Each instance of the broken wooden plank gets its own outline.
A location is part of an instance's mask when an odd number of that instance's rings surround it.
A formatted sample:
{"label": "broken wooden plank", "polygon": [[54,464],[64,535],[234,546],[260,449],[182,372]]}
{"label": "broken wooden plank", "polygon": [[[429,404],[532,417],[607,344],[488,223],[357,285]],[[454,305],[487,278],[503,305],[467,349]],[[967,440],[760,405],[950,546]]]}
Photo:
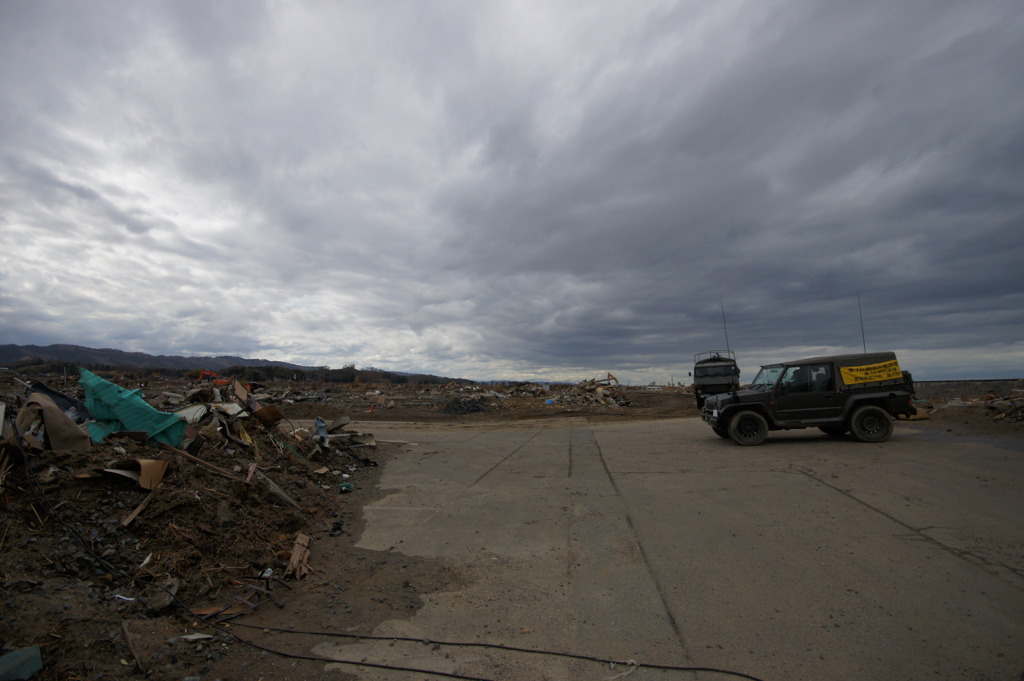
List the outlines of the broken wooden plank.
{"label": "broken wooden plank", "polygon": [[260,471],[256,470],[256,475],[257,475],[266,482],[270,491],[297,510],[301,510],[300,505],[290,497],[273,481]]}
{"label": "broken wooden plank", "polygon": [[224,604],[226,605],[196,607],[189,610],[192,614],[205,619],[212,619],[216,621],[223,621],[246,613],[252,610],[252,607],[244,606],[238,603]]}
{"label": "broken wooden plank", "polygon": [[180,455],[201,465],[219,474],[234,480],[239,480],[238,476],[231,472],[216,466],[182,450],[163,443],[156,443],[166,449]]}
{"label": "broken wooden plank", "polygon": [[156,493],[156,489],[149,493],[137,507],[121,522],[121,526],[126,527],[146,508]]}
{"label": "broken wooden plank", "polygon": [[296,579],[304,579],[312,570],[308,563],[309,555],[309,547],[310,537],[303,533],[299,532],[296,536],[289,562],[284,572],[285,577],[292,576]]}
{"label": "broken wooden plank", "polygon": [[130,625],[128,621],[122,620],[121,624],[123,632],[128,649],[140,670],[147,673],[148,669],[143,658],[139,653],[137,646],[137,638],[130,629]]}

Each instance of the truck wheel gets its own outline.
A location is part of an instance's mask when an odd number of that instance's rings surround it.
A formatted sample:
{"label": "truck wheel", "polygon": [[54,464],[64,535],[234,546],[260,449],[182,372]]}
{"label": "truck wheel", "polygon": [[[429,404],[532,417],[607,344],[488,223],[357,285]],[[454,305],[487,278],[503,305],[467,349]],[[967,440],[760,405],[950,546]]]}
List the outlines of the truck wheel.
{"label": "truck wheel", "polygon": [[768,427],[766,419],[755,411],[746,410],[735,415],[730,421],[728,428],[728,433],[731,439],[739,445],[754,446],[762,444],[766,439],[768,432]]}
{"label": "truck wheel", "polygon": [[712,426],[713,432],[720,437],[725,439],[729,439],[730,435],[726,429],[716,426]]}
{"label": "truck wheel", "polygon": [[705,399],[702,396],[698,394],[696,397],[696,401],[697,407],[698,410],[702,410]]}
{"label": "truck wheel", "polygon": [[850,421],[850,429],[855,438],[862,442],[874,443],[887,441],[893,432],[893,418],[884,410],[878,406],[868,405],[855,410]]}
{"label": "truck wheel", "polygon": [[848,429],[842,426],[819,426],[819,430],[827,435],[831,437],[840,437],[844,435],[848,430]]}

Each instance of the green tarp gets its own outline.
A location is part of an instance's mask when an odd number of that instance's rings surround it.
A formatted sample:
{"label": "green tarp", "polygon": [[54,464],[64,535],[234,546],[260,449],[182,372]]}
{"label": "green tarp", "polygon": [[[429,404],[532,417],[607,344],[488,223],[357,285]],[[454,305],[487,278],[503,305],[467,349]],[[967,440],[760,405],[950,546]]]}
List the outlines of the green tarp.
{"label": "green tarp", "polygon": [[150,439],[179,448],[184,440],[186,422],[177,415],[159,411],[144,401],[138,390],[128,390],[97,376],[84,368],[80,368],[81,384],[85,391],[85,404],[93,419],[87,423],[92,442],[99,443],[112,433],[127,431],[145,431]]}

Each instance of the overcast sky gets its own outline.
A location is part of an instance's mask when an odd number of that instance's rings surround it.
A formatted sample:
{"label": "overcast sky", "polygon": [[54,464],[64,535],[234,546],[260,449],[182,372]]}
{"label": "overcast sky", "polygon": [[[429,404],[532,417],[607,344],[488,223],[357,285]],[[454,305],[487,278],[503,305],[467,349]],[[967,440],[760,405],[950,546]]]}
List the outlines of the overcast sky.
{"label": "overcast sky", "polygon": [[1019,0],[805,0],[320,2],[192,1],[0,2],[0,343],[81,345],[174,355],[235,355],[338,367],[349,364],[481,379],[583,379],[611,372],[625,382],[685,380],[695,352],[727,347],[736,351],[748,379],[760,363],[835,352],[894,350],[917,379],[1024,377],[1024,7]]}

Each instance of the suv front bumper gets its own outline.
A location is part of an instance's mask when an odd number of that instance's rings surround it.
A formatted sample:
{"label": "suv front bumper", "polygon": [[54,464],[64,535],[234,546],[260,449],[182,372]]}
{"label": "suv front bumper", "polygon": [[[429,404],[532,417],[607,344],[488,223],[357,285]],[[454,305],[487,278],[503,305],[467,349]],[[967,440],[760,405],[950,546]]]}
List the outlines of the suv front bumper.
{"label": "suv front bumper", "polygon": [[720,426],[719,411],[717,407],[709,408],[706,403],[705,406],[702,410],[701,415],[702,419],[710,425],[716,427]]}

